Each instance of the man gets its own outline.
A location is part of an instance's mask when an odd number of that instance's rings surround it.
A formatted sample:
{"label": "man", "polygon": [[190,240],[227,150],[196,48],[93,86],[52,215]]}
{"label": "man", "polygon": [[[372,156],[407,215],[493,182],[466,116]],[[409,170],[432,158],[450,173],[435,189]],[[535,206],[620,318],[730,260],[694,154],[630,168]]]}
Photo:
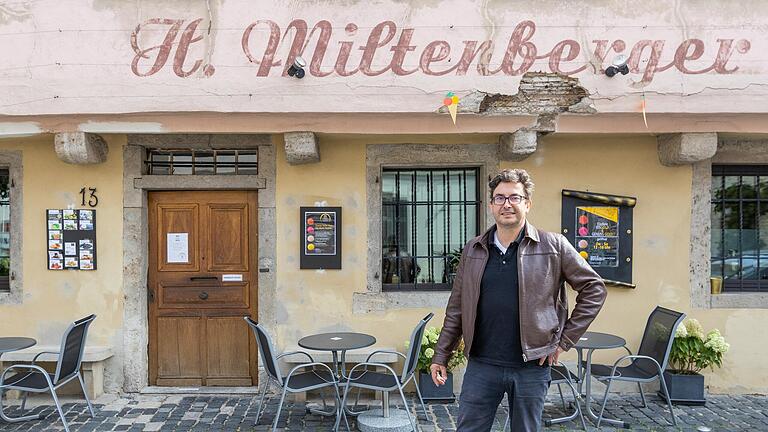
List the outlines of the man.
{"label": "man", "polygon": [[[561,353],[573,347],[597,315],[606,297],[606,289],[602,280],[562,235],[538,230],[525,219],[532,206],[531,200],[534,184],[528,173],[521,169],[508,169],[501,172],[489,182],[490,196],[489,208],[497,222],[482,235],[468,242],[464,248],[446,310],[446,315],[431,367],[432,380],[439,386],[445,383],[447,361],[463,335],[469,359],[461,394],[457,430],[461,432],[489,431],[504,393],[508,394],[511,431],[538,431],[541,427],[541,419],[545,398],[550,382],[550,366],[557,361]],[[578,292],[574,309],[569,319],[564,281]]]}

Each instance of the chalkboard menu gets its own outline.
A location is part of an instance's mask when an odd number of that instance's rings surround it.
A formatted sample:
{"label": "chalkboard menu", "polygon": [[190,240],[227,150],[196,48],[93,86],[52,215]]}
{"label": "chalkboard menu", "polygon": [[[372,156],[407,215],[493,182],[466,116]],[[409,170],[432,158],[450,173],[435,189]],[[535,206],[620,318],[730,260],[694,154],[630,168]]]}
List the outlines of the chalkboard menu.
{"label": "chalkboard menu", "polygon": [[607,283],[634,288],[632,281],[632,211],[637,199],[631,197],[567,190],[563,190],[562,213],[562,232],[580,254]]}
{"label": "chalkboard menu", "polygon": [[52,270],[96,270],[96,210],[60,209],[46,209],[46,215],[47,269]]}
{"label": "chalkboard menu", "polygon": [[301,244],[300,269],[341,269],[341,207],[300,207]]}

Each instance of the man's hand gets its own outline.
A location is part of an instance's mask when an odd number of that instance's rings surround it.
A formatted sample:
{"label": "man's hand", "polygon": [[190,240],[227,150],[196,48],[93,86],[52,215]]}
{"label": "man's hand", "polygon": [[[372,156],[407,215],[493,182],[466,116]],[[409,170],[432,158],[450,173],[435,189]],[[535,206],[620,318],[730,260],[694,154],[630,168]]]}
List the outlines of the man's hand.
{"label": "man's hand", "polygon": [[[550,366],[558,362],[559,355],[565,351],[560,347],[558,346],[556,351],[548,356],[543,357],[539,359],[539,365],[542,366],[545,364],[545,360],[548,364]],[[434,371],[433,373],[433,380],[434,378]]]}
{"label": "man's hand", "polygon": [[437,364],[431,364],[430,366],[431,376],[433,381],[436,386],[440,386],[445,384],[447,376],[447,370],[445,366]]}

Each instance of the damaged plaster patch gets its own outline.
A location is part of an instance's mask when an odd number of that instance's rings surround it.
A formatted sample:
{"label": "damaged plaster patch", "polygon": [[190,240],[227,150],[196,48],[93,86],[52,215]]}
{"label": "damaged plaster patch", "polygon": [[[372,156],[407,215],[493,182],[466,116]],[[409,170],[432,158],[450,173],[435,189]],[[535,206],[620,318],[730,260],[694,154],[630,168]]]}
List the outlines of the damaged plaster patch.
{"label": "damaged plaster patch", "polygon": [[578,79],[555,73],[529,72],[524,75],[520,81],[518,93],[514,95],[498,94],[486,95],[479,105],[477,112],[481,114],[558,114],[564,112],[572,112],[591,113],[595,111],[588,97],[588,92],[579,83]]}

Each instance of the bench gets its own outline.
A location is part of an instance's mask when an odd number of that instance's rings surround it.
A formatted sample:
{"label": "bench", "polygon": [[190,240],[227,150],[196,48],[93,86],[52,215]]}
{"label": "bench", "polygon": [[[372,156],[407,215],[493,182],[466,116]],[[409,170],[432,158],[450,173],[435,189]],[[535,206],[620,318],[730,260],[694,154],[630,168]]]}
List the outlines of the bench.
{"label": "bench", "polygon": [[[104,394],[104,363],[114,355],[111,347],[97,346],[85,346],[82,363],[82,374],[89,397],[94,399]],[[51,346],[37,346],[23,350],[5,353],[0,361],[3,369],[11,364],[26,363],[31,363],[34,357],[41,352],[48,351],[58,352],[61,345]],[[58,358],[58,354],[43,354],[35,361],[51,372],[55,372],[55,363]],[[75,394],[82,394],[78,380],[73,380],[57,391],[59,395]],[[14,396],[9,392],[10,397]]]}
{"label": "bench", "polygon": [[[368,347],[366,348],[347,351],[345,355],[345,363],[348,371],[354,365],[365,361],[372,352],[381,350],[390,351],[398,351],[393,348],[387,347]],[[314,351],[294,346],[288,347],[282,352],[304,351],[311,355],[315,361],[325,363],[333,368],[333,356],[331,352],[327,351]],[[371,362],[381,363],[389,366],[399,373],[400,369],[395,365],[403,359],[399,356],[391,353],[379,353],[371,359]],[[280,359],[283,370],[286,373],[298,364],[309,362],[305,355],[292,355]],[[293,398],[298,402],[302,402],[306,400],[306,393],[296,393]],[[376,399],[380,399],[380,394],[376,393]],[[342,358],[339,354],[339,362]]]}

